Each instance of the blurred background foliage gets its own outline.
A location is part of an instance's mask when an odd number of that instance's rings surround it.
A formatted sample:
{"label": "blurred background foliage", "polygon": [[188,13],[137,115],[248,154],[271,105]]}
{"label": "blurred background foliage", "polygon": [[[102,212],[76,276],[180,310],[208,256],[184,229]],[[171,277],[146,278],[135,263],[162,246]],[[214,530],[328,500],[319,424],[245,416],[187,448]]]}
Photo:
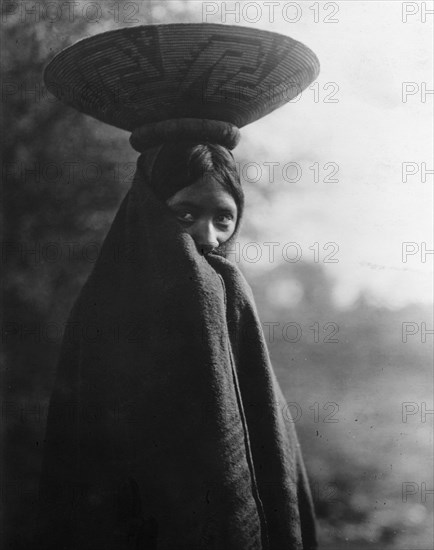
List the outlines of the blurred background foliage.
{"label": "blurred background foliage", "polygon": [[[2,370],[2,426],[5,448],[2,475],[2,525],[8,524],[7,548],[26,549],[26,522],[37,502],[37,487],[46,416],[63,326],[75,298],[92,267],[98,250],[131,180],[137,155],[128,144],[126,133],[68,109],[49,95],[41,79],[44,66],[55,53],[82,37],[123,25],[105,8],[97,22],[81,16],[71,21],[66,15],[51,22],[41,17],[21,16],[22,3],[14,3],[3,23],[2,55],[3,159],[2,169],[3,217],[3,342],[6,348]],[[422,493],[423,486],[432,489],[430,416],[421,419],[422,401],[430,408],[430,345],[415,337],[401,342],[401,322],[430,320],[430,310],[417,303],[397,310],[373,304],[362,295],[349,307],[341,310],[333,300],[333,282],[320,262],[276,263],[266,274],[242,259],[239,264],[252,285],[274,365],[296,423],[312,485],[319,522],[322,548],[431,548],[432,495]],[[140,2],[140,23],[200,21],[191,2]],[[261,238],[256,213],[275,200],[275,190],[255,183],[246,188],[248,210],[241,236],[245,243]],[[403,423],[402,402],[414,402],[419,409]],[[121,15],[132,3],[116,2]],[[403,498],[403,484],[412,483],[407,499]],[[40,10],[52,3],[36,2]]]}

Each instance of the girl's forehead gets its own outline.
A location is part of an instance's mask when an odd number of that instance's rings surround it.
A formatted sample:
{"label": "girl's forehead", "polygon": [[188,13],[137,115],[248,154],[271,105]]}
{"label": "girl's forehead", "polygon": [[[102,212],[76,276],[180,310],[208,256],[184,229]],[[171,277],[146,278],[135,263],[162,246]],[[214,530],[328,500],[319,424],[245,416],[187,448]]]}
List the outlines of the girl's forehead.
{"label": "girl's forehead", "polygon": [[223,187],[220,183],[213,179],[199,179],[193,184],[182,189],[168,200],[169,204],[181,204],[196,206],[215,206],[233,209],[237,209],[235,200],[228,190]]}

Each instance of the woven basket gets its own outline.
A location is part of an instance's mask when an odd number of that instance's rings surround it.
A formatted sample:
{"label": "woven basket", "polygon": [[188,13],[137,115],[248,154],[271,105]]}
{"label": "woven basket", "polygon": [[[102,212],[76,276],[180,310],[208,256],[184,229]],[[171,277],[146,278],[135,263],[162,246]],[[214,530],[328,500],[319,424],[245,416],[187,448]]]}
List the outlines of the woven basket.
{"label": "woven basket", "polygon": [[49,91],[66,104],[103,122],[130,131],[145,125],[172,119],[208,119],[230,123],[240,128],[261,118],[292,99],[314,81],[319,71],[319,61],[310,49],[289,37],[272,32],[239,26],[203,23],[193,24],[187,23],[129,27],[106,32],[81,40],[57,54],[45,68],[44,79]]}

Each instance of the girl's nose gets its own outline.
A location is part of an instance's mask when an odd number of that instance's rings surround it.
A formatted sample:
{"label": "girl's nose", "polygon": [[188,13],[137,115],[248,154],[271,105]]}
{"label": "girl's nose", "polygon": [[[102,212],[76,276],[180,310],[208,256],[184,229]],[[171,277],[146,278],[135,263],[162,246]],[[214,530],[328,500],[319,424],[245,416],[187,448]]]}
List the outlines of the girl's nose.
{"label": "girl's nose", "polygon": [[197,227],[192,235],[201,253],[207,253],[219,246],[219,244],[214,226],[211,222],[198,223]]}

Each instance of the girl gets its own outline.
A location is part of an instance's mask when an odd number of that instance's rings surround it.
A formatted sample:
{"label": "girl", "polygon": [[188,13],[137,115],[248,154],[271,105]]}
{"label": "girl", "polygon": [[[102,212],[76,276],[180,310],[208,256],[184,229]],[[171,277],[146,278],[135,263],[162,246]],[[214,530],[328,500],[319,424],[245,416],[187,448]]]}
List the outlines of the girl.
{"label": "girl", "polygon": [[[60,356],[55,386],[50,405],[41,482],[40,547],[84,550],[137,549],[181,550],[314,549],[316,542],[312,500],[297,438],[279,385],[272,368],[251,290],[238,268],[226,258],[239,229],[244,207],[244,198],[231,150],[240,139],[237,126],[227,121],[180,117],[137,126],[130,142],[141,152],[134,180],[105,239],[99,259],[72,309]],[[203,25],[207,37],[211,26],[214,38],[218,25]]]}

